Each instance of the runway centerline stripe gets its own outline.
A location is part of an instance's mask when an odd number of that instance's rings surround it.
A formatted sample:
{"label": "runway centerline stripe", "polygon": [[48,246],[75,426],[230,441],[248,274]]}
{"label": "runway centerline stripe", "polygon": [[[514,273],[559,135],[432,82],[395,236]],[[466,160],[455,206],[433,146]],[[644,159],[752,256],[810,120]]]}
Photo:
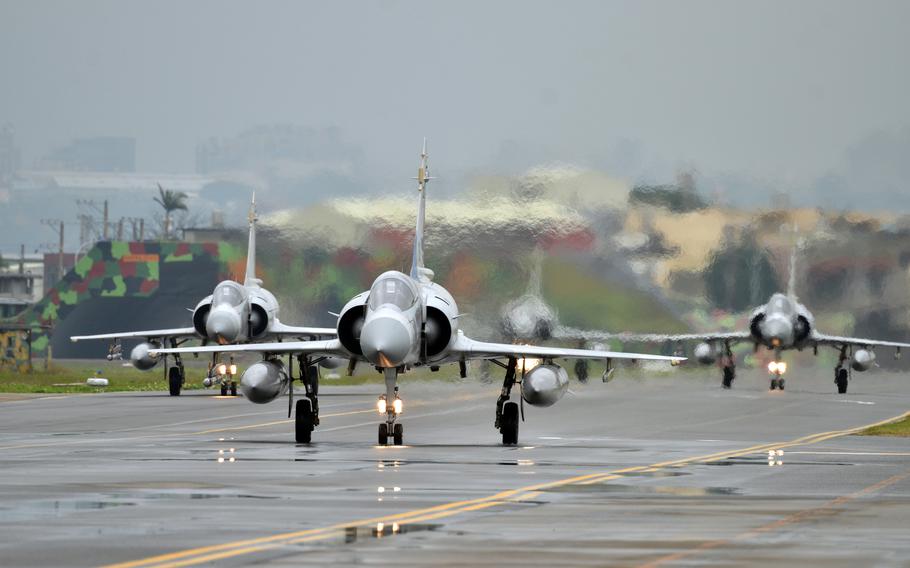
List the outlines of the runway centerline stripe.
{"label": "runway centerline stripe", "polygon": [[[503,491],[484,497],[469,500],[457,501],[395,514],[337,524],[326,527],[272,535],[217,545],[212,545],[183,550],[126,562],[107,565],[103,568],[174,568],[199,564],[274,549],[291,544],[330,539],[344,529],[370,526],[379,523],[410,522],[451,517],[459,514],[483,509],[510,502],[518,502],[538,496],[542,490],[587,482],[601,481],[610,476],[619,476],[626,473],[703,463],[746,455],[769,449],[814,444],[836,437],[852,434],[862,430],[900,420],[910,416],[910,411],[901,415],[871,424],[843,430],[813,434],[785,442],[769,443],[643,466],[628,467],[610,471],[583,475]],[[870,493],[884,481],[863,490]],[[909,470],[904,477],[910,476]]]}

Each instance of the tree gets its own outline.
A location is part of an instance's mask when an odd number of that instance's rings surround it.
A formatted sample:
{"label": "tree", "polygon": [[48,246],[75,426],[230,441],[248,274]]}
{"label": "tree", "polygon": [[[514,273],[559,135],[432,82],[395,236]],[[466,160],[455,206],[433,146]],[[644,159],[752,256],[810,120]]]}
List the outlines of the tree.
{"label": "tree", "polygon": [[164,209],[164,239],[170,238],[171,215],[174,211],[180,210],[187,211],[187,207],[184,201],[189,197],[185,192],[168,190],[164,190],[160,184],[158,184],[159,196],[152,199]]}

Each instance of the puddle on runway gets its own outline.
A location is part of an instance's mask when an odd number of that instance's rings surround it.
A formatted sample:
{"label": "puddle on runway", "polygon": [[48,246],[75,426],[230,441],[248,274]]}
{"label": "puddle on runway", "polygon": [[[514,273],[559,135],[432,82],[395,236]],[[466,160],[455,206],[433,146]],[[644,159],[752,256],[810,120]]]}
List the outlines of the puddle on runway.
{"label": "puddle on runway", "polygon": [[581,485],[565,485],[542,490],[547,492],[566,493],[630,494],[634,493],[643,494],[655,494],[685,497],[728,496],[741,494],[741,489],[726,487],[701,487],[630,485],[606,483],[601,484]]}
{"label": "puddle on runway", "polygon": [[53,501],[36,501],[28,502],[9,507],[0,508],[0,517],[4,522],[15,521],[20,521],[63,517],[68,515],[121,507],[128,507],[138,505],[134,502],[110,500],[111,501],[93,500],[57,500]]}
{"label": "puddle on runway", "polygon": [[657,478],[665,478],[691,475],[690,472],[667,470],[659,470],[651,472],[647,471],[634,472],[630,472],[619,474],[623,477],[634,477]]}
{"label": "puddle on runway", "polygon": [[407,523],[384,523],[380,522],[375,525],[366,527],[346,527],[344,530],[344,543],[348,544],[363,540],[376,539],[411,533],[429,531],[434,531],[443,525],[439,524]]}
{"label": "puddle on runway", "polygon": [[3,522],[48,519],[116,508],[140,506],[147,502],[156,501],[168,501],[222,499],[242,499],[275,500],[283,498],[278,496],[246,494],[187,492],[145,492],[141,491],[121,492],[97,494],[93,498],[29,501],[0,507],[0,518]]}

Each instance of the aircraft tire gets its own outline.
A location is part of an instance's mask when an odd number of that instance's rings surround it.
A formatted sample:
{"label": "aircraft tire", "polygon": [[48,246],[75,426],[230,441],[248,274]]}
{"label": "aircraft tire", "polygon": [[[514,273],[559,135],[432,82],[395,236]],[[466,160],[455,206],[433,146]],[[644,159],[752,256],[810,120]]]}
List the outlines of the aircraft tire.
{"label": "aircraft tire", "polygon": [[310,401],[306,399],[297,400],[295,415],[295,438],[297,443],[311,443],[311,435],[314,428],[313,414]]}
{"label": "aircraft tire", "polygon": [[384,422],[379,424],[378,431],[378,445],[383,446],[388,445],[388,439],[389,435],[388,428],[388,424]]}
{"label": "aircraft tire", "polygon": [[783,379],[779,379],[778,382],[778,388],[783,391],[785,387],[785,380]]}
{"label": "aircraft tire", "polygon": [[501,422],[502,442],[505,445],[516,445],[518,442],[519,418],[519,408],[517,402],[507,402],[503,407]]}
{"label": "aircraft tire", "polygon": [[778,385],[778,380],[776,379],[772,379],[770,383],[770,390],[776,390]]}
{"label": "aircraft tire", "polygon": [[848,373],[847,369],[841,368],[837,370],[835,381],[837,388],[839,394],[846,394],[848,389]]}
{"label": "aircraft tire", "polygon": [[228,391],[226,385],[222,383],[221,386],[220,391],[220,395],[222,396],[226,396]]}
{"label": "aircraft tire", "polygon": [[729,367],[723,367],[723,373],[722,386],[724,389],[728,389],[732,388],[732,384],[734,380],[735,376],[735,372],[733,368]]}
{"label": "aircraft tire", "polygon": [[173,366],[168,369],[169,396],[180,396],[183,380],[179,367]]}
{"label": "aircraft tire", "polygon": [[232,396],[237,396],[237,386],[236,382],[232,381],[229,388],[231,397]]}
{"label": "aircraft tire", "polygon": [[403,425],[399,423],[395,423],[393,430],[393,439],[394,445],[399,446],[403,445]]}

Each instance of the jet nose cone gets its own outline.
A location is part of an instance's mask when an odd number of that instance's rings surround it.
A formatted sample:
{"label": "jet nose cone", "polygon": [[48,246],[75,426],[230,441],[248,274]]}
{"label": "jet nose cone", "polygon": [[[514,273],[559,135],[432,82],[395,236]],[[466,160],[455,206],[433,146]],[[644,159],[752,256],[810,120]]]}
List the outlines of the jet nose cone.
{"label": "jet nose cone", "polygon": [[231,343],[238,340],[241,332],[241,324],[239,315],[235,312],[230,310],[216,310],[209,314],[206,324],[206,331],[209,337],[214,339],[222,344]]}
{"label": "jet nose cone", "polygon": [[384,315],[378,315],[368,319],[361,331],[360,343],[364,356],[373,364],[384,368],[400,366],[404,362],[412,347],[412,340],[407,323],[399,314],[388,313]]}
{"label": "jet nose cone", "polygon": [[793,327],[789,322],[784,319],[773,318],[765,322],[763,334],[767,339],[770,345],[774,347],[786,347],[791,345],[793,341]]}

